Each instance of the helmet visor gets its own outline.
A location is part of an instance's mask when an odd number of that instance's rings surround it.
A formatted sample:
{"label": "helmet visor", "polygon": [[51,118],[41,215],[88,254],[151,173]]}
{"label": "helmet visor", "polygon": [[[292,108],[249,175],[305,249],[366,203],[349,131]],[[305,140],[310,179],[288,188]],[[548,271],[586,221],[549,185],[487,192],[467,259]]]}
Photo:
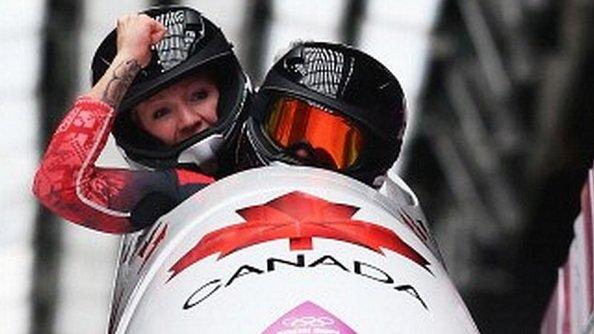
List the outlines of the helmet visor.
{"label": "helmet visor", "polygon": [[288,151],[300,160],[311,161],[315,164],[338,170],[343,170],[353,165],[361,153],[364,143],[362,133],[354,124],[338,114],[323,108],[292,97],[279,96],[272,102],[272,107],[264,123],[265,131],[275,144]]}

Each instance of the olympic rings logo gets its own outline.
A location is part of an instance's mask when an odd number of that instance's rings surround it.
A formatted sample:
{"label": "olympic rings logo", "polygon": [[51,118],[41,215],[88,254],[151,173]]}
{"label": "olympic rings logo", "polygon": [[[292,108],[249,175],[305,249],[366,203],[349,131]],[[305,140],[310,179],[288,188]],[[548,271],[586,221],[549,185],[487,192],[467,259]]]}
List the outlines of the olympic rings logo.
{"label": "olympic rings logo", "polygon": [[313,316],[305,316],[297,318],[292,317],[284,319],[282,322],[285,326],[293,328],[314,327],[323,327],[331,325],[336,322],[331,318],[326,316],[317,317]]}

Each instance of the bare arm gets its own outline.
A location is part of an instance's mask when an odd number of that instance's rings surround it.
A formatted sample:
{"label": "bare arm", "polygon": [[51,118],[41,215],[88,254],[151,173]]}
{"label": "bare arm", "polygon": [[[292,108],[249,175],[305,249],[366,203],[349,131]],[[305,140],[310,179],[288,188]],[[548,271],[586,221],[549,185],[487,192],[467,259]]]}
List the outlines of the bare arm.
{"label": "bare arm", "polygon": [[150,46],[161,40],[166,32],[166,28],[160,23],[144,14],[129,14],[119,18],[117,30],[118,36],[117,45],[118,51],[110,66],[102,77],[86,96],[105,102],[116,109],[136,76],[142,68],[146,67],[150,61],[151,55]]}

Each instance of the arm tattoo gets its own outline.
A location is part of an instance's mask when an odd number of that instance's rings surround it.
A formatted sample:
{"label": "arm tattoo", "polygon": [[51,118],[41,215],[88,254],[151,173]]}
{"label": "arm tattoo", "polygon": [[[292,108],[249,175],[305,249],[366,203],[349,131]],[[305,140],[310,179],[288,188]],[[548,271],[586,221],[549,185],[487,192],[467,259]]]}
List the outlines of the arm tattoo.
{"label": "arm tattoo", "polygon": [[134,59],[118,64],[114,71],[111,79],[107,84],[102,96],[101,100],[107,103],[116,109],[123,97],[139,71],[141,70],[141,65]]}

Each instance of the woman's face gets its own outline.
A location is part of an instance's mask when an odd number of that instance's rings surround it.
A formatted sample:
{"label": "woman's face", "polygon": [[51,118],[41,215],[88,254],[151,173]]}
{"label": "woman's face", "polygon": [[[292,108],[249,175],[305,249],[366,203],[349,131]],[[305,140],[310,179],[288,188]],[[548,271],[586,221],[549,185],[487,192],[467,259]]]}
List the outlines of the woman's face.
{"label": "woman's face", "polygon": [[169,87],[162,90],[148,99],[138,104],[135,109],[137,122],[140,127],[167,145],[175,145],[213,126],[218,121],[217,108],[219,97],[219,92],[213,80],[204,75],[197,75],[183,80]]}

